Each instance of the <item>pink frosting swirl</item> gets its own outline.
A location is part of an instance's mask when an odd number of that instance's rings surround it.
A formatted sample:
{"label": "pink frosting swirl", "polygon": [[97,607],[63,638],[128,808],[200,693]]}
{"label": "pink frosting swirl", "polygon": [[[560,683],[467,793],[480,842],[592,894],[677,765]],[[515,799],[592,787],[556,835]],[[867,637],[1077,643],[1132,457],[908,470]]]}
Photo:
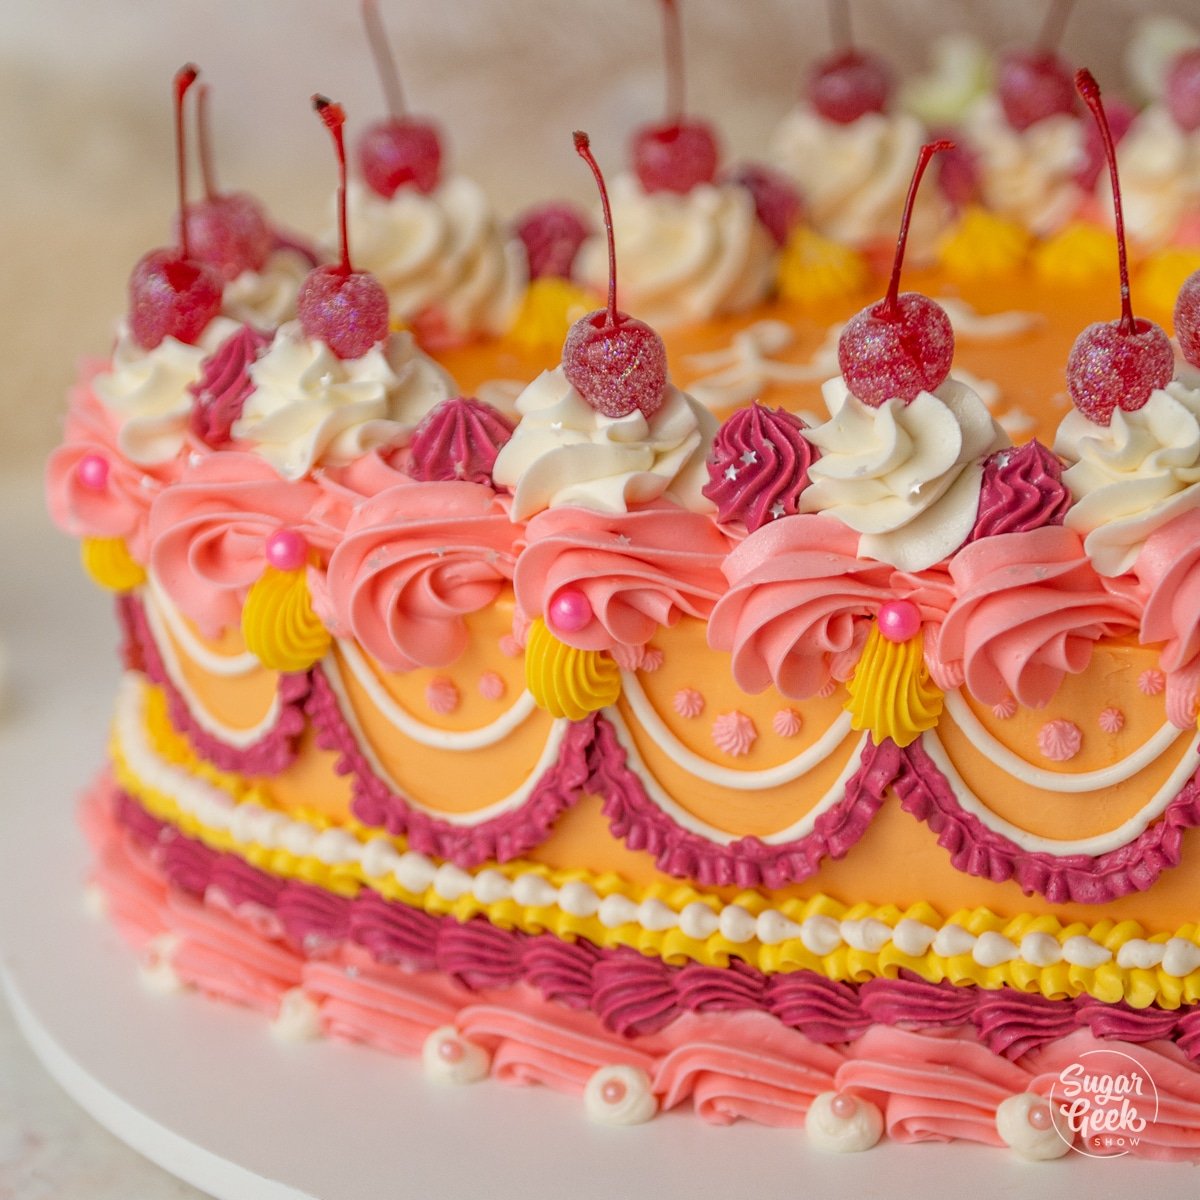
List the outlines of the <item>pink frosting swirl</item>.
{"label": "pink frosting swirl", "polygon": [[255,387],[248,370],[266,347],[270,345],[271,338],[248,325],[244,325],[224,340],[213,354],[203,362],[199,379],[187,386],[195,400],[190,421],[191,432],[201,441],[214,449],[231,444],[231,426],[241,415],[246,400]]}
{"label": "pink frosting swirl", "polygon": [[413,478],[424,481],[464,480],[479,484],[491,484],[493,467],[500,450],[513,435],[514,425],[495,408],[472,397],[455,397],[441,402],[422,419],[411,440],[409,470]]}
{"label": "pink frosting swirl", "polygon": [[726,585],[720,567],[730,544],[709,517],[663,503],[628,512],[604,513],[569,506],[545,510],[533,517],[527,528],[528,542],[516,566],[515,583],[518,605],[529,618],[543,616],[553,595],[567,587],[583,592],[590,606],[591,618],[578,632],[553,631],[561,640],[583,650],[613,650],[617,645],[642,646],[661,628],[673,626],[683,615],[706,618]]}
{"label": "pink frosting swirl", "polygon": [[311,481],[286,481],[258,455],[229,452],[204,457],[186,467],[175,485],[158,495],[150,512],[150,564],[159,583],[183,613],[211,637],[239,622],[244,595],[266,568],[265,542],[276,530],[287,529],[300,533],[311,549],[327,554],[336,539],[331,529],[313,519],[312,513],[322,499],[319,487]]}
{"label": "pink frosting swirl", "polygon": [[1056,456],[1035,439],[1017,448],[1008,448],[998,451],[986,460],[976,522],[966,542],[1000,534],[1026,531],[1048,525],[1061,525],[1072,502],[1070,491],[1062,482],[1062,467]]}
{"label": "pink frosting swirl", "polygon": [[1095,642],[1102,637],[1117,636],[1137,626],[1136,607],[1128,598],[1108,592],[1092,567],[1075,532],[1057,525],[1020,533],[1001,534],[967,545],[948,564],[958,594],[941,627],[936,653],[944,663],[961,663],[965,684],[975,697],[987,704],[1001,703],[1011,693],[1023,705],[1042,708],[1051,700],[1065,674],[1085,671]]}
{"label": "pink frosting swirl", "polygon": [[[90,379],[105,368],[102,362],[89,363],[80,382],[72,391],[64,441],[49,457],[45,477],[46,504],[54,523],[73,537],[123,537],[133,558],[144,565],[149,559],[149,543],[147,531],[150,508],[155,497],[179,473],[180,463],[174,459],[147,469],[130,463],[118,446],[117,429],[107,411],[90,389]],[[104,484],[99,488],[88,482],[87,459],[103,459]]]}
{"label": "pink frosting swirl", "polygon": [[843,678],[852,671],[878,605],[894,596],[888,583],[893,570],[889,565],[857,558],[858,535],[835,520],[817,515],[800,515],[766,525],[751,534],[730,553],[724,568],[730,587],[711,614],[708,637],[711,648],[731,652],[734,679],[746,693],[759,693],[772,683],[786,696],[801,699],[814,695],[833,677]]}
{"label": "pink frosting swirl", "polygon": [[706,464],[710,482],[703,487],[703,495],[717,505],[720,522],[742,521],[750,532],[777,518],[798,513],[798,497],[809,484],[808,469],[818,453],[802,434],[805,422],[783,409],[773,410],[756,403],[733,414],[719,429]]}
{"label": "pink frosting swirl", "polygon": [[420,666],[443,667],[452,664],[466,648],[468,637],[463,616],[489,606],[513,573],[518,530],[490,488],[467,482],[424,484],[400,483],[363,502],[353,513],[331,558],[327,580],[314,582],[313,607],[334,632],[354,636],[365,650],[391,671],[408,671]]}
{"label": "pink frosting swirl", "polygon": [[1182,514],[1153,532],[1146,540],[1133,566],[1133,573],[1146,592],[1139,638],[1145,643],[1163,642],[1160,665],[1168,675],[1193,661],[1200,652],[1200,510],[1192,510]]}

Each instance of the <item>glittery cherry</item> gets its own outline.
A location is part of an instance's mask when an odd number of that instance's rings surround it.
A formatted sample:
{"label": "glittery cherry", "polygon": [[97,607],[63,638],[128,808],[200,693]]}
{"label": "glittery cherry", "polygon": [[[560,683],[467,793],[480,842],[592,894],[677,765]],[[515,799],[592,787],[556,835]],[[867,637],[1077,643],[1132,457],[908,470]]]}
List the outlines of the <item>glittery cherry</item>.
{"label": "glittery cherry", "polygon": [[784,245],[795,227],[804,219],[805,203],[794,183],[781,173],[759,164],[747,163],[723,175],[725,180],[743,187],[750,192],[758,219],[779,247]]}
{"label": "glittery cherry", "polygon": [[677,0],[659,0],[663,15],[667,89],[666,118],[664,122],[643,127],[635,132],[632,149],[633,170],[647,193],[666,191],[683,194],[700,184],[711,183],[715,177],[719,158],[717,140],[710,124],[684,117],[684,73],[681,29]]}
{"label": "glittery cherry", "polygon": [[1179,127],[1184,131],[1190,133],[1200,129],[1200,47],[1180,52],[1170,63],[1166,76],[1164,97],[1169,112]]}
{"label": "glittery cherry", "polygon": [[515,222],[514,231],[525,247],[531,279],[549,277],[569,279],[578,250],[592,231],[585,216],[573,206],[562,202],[550,202],[528,210]]}
{"label": "glittery cherry", "polygon": [[341,263],[317,267],[305,278],[298,295],[297,310],[301,328],[307,337],[324,341],[339,359],[359,358],[384,338],[389,330],[388,300],[385,291],[372,274],[352,269],[349,253],[346,200],[346,163],[344,143],[345,114],[341,106],[320,95],[313,96],[313,107],[330,132],[334,143],[339,169],[338,205]]}
{"label": "glittery cherry", "polygon": [[1129,412],[1145,406],[1153,390],[1166,386],[1174,372],[1173,350],[1165,333],[1156,323],[1134,317],[1131,304],[1124,226],[1115,149],[1097,84],[1090,72],[1083,69],[1076,73],[1076,86],[1099,127],[1104,144],[1112,186],[1119,265],[1122,314],[1116,322],[1092,324],[1080,333],[1073,346],[1067,364],[1067,389],[1075,406],[1096,424],[1108,425],[1117,406]]}
{"label": "glittery cherry", "polygon": [[375,0],[364,0],[362,10],[369,43],[385,93],[389,116],[367,127],[358,144],[358,162],[365,182],[378,195],[390,199],[402,187],[410,186],[425,194],[432,192],[440,183],[442,150],[439,130],[435,124],[407,113],[399,76]]}
{"label": "glittery cherry", "polygon": [[1175,334],[1184,358],[1191,366],[1200,367],[1200,269],[1186,279],[1179,293],[1174,310],[1174,326]]}
{"label": "glittery cherry", "polygon": [[247,270],[258,271],[262,269],[275,243],[275,236],[261,204],[247,193],[222,193],[217,190],[213,170],[208,115],[209,87],[200,85],[196,106],[197,135],[204,199],[187,204],[183,210],[192,257],[213,267],[227,282]]}
{"label": "glittery cherry", "polygon": [[892,72],[882,59],[853,47],[850,25],[848,0],[830,0],[829,11],[837,50],[814,65],[807,84],[809,102],[822,117],[834,123],[849,124],[867,114],[883,112],[889,100],[893,87]]}
{"label": "glittery cherry", "polygon": [[997,93],[1006,118],[1012,128],[1021,132],[1049,116],[1074,113],[1075,109],[1075,91],[1070,68],[1055,51],[1075,0],[1053,0],[1034,49],[1009,52],[1000,59]]}
{"label": "glittery cherry", "polygon": [[588,164],[599,188],[608,243],[609,283],[607,308],[589,313],[572,324],[563,347],[563,373],[588,404],[606,417],[619,418],[638,410],[648,419],[662,406],[666,382],[666,350],[661,338],[650,326],[619,311],[616,306],[616,255],[611,209],[603,176],[591,151],[587,133],[574,132],[575,149]]}
{"label": "glittery cherry", "polygon": [[860,311],[846,323],[838,342],[838,362],[847,387],[863,403],[877,408],[891,397],[910,403],[922,391],[934,391],[948,377],[954,354],[954,334],[947,314],[935,301],[917,292],[898,293],[899,282],[913,205],[925,169],[934,155],[954,145],[947,141],[927,143],[921,149],[905,203],[889,287],[884,299]]}
{"label": "glittery cherry", "polygon": [[[189,344],[195,343],[222,305],[222,282],[214,270],[191,256],[186,226],[180,225],[178,248],[163,248],[150,251],[135,266],[129,282],[130,306],[128,319],[131,333],[140,346],[147,350],[156,348],[167,335]],[[178,199],[180,212],[186,205],[186,166],[183,125],[183,98],[199,74],[196,67],[188,63],[176,73],[173,83]]]}

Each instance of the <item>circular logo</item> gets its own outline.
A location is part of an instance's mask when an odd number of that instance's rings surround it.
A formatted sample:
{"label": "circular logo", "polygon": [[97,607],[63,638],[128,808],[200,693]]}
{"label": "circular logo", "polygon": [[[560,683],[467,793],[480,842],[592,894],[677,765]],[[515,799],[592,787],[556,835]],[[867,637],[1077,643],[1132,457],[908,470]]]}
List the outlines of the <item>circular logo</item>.
{"label": "circular logo", "polygon": [[1091,1157],[1104,1158],[1120,1157],[1131,1152],[1140,1142],[1148,1126],[1156,1121],[1159,1108],[1158,1092],[1153,1080],[1141,1063],[1129,1053],[1106,1048],[1082,1052],[1077,1060],[1062,1069],[1053,1083],[1048,1094],[1052,1123],[1057,1133],[1073,1150]]}

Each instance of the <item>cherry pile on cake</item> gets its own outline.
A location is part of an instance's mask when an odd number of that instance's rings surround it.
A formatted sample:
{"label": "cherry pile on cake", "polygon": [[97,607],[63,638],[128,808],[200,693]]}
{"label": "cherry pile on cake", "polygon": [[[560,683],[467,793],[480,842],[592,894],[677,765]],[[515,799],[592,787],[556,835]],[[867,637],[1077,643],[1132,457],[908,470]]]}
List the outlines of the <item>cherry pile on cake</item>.
{"label": "cherry pile on cake", "polygon": [[[620,1125],[688,1108],[704,1120],[799,1127],[814,1147],[852,1152],[890,1141],[969,1140],[1037,1161],[1075,1152],[1200,1161],[1200,34],[1150,22],[1130,33],[1142,103],[1066,64],[1069,6],[1054,3],[1038,40],[999,59],[965,39],[940,44],[932,71],[904,82],[842,30],[760,163],[728,162],[715,127],[686,110],[677,4],[662,0],[667,96],[664,120],[633,132],[631,155],[563,130],[564,169],[591,170],[595,210],[550,199],[505,220],[470,178],[452,173],[446,135],[408,111],[374,4],[364,7],[391,112],[358,136],[339,103],[314,96],[314,140],[326,129],[338,162],[338,225],[307,240],[279,230],[254,198],[216,187],[196,67],[174,78],[179,204],[175,241],[136,264],[112,352],[82,369],[46,479],[53,518],[80,541],[86,574],[116,597],[123,656],[108,760],[82,803],[97,893],[156,985],[193,988],[258,1009],[283,1036],[340,1038],[420,1057],[435,1081],[538,1083],[581,1096],[590,1118]],[[189,196],[189,101],[195,99],[203,198]]]}

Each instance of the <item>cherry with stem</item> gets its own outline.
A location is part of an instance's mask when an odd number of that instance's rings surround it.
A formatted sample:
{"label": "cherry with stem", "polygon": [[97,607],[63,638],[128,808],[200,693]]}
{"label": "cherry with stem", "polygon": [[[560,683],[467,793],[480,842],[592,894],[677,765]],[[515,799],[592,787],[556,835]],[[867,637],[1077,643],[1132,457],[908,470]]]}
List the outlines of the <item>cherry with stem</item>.
{"label": "cherry with stem", "polygon": [[1070,68],[1057,52],[1075,0],[1052,0],[1033,49],[1008,52],[1001,60],[997,88],[998,99],[1011,128],[1021,132],[1050,116],[1075,113],[1075,90]]}
{"label": "cherry with stem", "polygon": [[848,0],[828,0],[829,22],[833,36],[834,52],[815,64],[808,82],[808,98],[814,109],[825,119],[838,124],[849,124],[870,113],[883,113],[890,98],[893,86],[892,74],[886,63],[876,56],[858,50],[853,43]]}

